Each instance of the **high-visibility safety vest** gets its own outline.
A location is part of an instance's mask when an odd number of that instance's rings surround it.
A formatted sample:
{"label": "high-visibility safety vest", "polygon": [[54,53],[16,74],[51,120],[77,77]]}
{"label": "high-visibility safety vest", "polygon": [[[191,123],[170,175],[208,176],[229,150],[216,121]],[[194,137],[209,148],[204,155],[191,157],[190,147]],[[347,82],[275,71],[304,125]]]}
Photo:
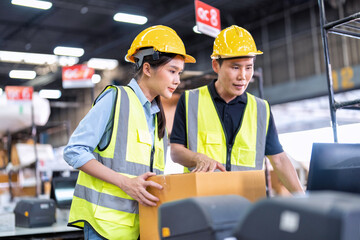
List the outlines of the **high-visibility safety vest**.
{"label": "high-visibility safety vest", "polygon": [[[111,138],[107,146],[100,150],[99,145],[94,151],[95,158],[104,165],[123,175],[130,177],[135,177],[143,174],[151,170],[157,174],[163,174],[165,166],[165,160],[167,145],[167,139],[166,132],[163,139],[159,140],[157,128],[157,119],[155,116],[155,127],[154,146],[152,149],[152,140],[148,127],[143,107],[136,95],[130,87],[122,87],[108,86],[104,91],[110,88],[116,89],[116,97]],[[73,226],[83,228],[84,222],[88,222],[96,232],[106,239],[137,239],[139,235],[139,227],[138,202],[136,201],[118,187],[80,171],[75,189],[71,207],[68,226]]]}
{"label": "high-visibility safety vest", "polygon": [[226,139],[226,133],[222,122],[219,117],[215,104],[206,85],[197,89],[185,91],[186,120],[187,142],[187,147],[194,152],[202,153],[219,162],[229,171],[256,170],[262,169],[263,165],[265,151],[266,135],[270,117],[270,109],[267,101],[261,99],[247,93],[247,104],[244,111],[242,122],[236,133],[233,143],[228,143]]}

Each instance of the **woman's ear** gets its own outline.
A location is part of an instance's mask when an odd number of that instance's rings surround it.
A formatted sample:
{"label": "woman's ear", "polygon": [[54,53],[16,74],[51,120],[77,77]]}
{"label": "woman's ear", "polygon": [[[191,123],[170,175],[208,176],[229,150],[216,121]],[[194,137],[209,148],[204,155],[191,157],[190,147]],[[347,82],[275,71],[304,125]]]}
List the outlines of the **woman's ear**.
{"label": "woman's ear", "polygon": [[151,77],[151,67],[149,63],[148,62],[144,62],[146,63],[143,63],[143,67],[142,68],[143,74],[147,76],[147,77]]}

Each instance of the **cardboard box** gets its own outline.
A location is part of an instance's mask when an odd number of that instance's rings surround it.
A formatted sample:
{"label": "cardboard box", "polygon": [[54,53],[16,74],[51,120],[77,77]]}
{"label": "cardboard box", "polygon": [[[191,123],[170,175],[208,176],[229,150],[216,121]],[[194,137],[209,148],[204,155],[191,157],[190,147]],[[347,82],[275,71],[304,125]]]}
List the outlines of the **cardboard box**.
{"label": "cardboard box", "polygon": [[234,194],[242,196],[253,202],[266,197],[265,178],[264,171],[260,170],[256,171],[222,172],[200,173],[174,174],[172,175],[160,175],[149,178],[149,180],[156,182],[162,185],[164,189],[160,190],[153,188],[149,188],[148,191],[160,199],[157,207],[146,207],[140,204],[139,206],[140,222],[140,236],[141,240],[155,240],[159,239],[158,226],[158,208],[162,203],[197,196],[209,196]]}

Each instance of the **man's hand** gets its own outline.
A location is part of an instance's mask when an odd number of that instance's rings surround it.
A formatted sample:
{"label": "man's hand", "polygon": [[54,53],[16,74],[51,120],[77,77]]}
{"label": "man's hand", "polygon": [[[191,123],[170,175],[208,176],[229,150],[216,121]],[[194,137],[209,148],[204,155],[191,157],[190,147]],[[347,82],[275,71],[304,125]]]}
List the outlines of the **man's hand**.
{"label": "man's hand", "polygon": [[198,153],[195,156],[196,166],[194,170],[191,171],[194,172],[213,172],[217,169],[218,169],[223,172],[227,171],[226,170],[224,166],[220,163],[210,158],[204,154]]}
{"label": "man's hand", "polygon": [[159,199],[151,194],[145,189],[148,187],[154,187],[161,190],[163,187],[159,184],[152,181],[145,181],[150,177],[156,175],[155,173],[148,172],[135,178],[127,178],[122,188],[122,190],[126,192],[129,195],[136,200],[141,204],[145,206],[156,206]]}

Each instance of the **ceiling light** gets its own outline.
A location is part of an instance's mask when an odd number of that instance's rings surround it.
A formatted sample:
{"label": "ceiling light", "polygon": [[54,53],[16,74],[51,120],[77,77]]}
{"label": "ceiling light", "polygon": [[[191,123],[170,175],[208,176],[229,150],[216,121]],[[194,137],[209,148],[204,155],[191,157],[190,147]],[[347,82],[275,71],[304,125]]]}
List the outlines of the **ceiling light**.
{"label": "ceiling light", "polygon": [[56,63],[57,59],[57,58],[55,55],[45,54],[26,53],[23,55],[24,61],[25,63],[32,64],[52,64]]}
{"label": "ceiling light", "polygon": [[47,64],[51,65],[54,64],[58,64],[62,66],[70,66],[75,64],[79,62],[79,58],[75,57],[63,56],[58,56],[51,54],[44,54],[32,53],[22,52],[4,51],[0,51],[0,62],[22,63],[28,64],[43,65]]}
{"label": "ceiling light", "polygon": [[12,0],[11,3],[15,5],[18,5],[28,7],[36,8],[46,10],[51,8],[52,7],[52,3],[47,1],[33,0]]}
{"label": "ceiling light", "polygon": [[114,59],[110,59],[96,58],[92,58],[88,61],[87,65],[88,67],[101,70],[111,70],[115,69],[118,65],[118,61]]}
{"label": "ceiling light", "polygon": [[53,99],[57,99],[61,97],[62,94],[60,90],[47,89],[43,89],[39,91],[39,94],[41,98]]}
{"label": "ceiling light", "polygon": [[22,52],[4,51],[0,51],[0,61],[5,62],[23,63],[30,64],[52,64],[56,62],[57,60],[57,56],[48,54],[44,54],[30,53]]}
{"label": "ceiling light", "polygon": [[71,66],[77,64],[79,62],[79,58],[75,57],[65,56],[61,56],[58,58],[58,62],[60,66]]}
{"label": "ceiling light", "polygon": [[10,79],[11,78],[20,79],[34,79],[36,76],[36,72],[31,70],[11,70],[9,74]]}
{"label": "ceiling light", "polygon": [[193,31],[198,34],[202,34],[198,29],[197,25],[196,25],[193,27]]}
{"label": "ceiling light", "polygon": [[68,47],[58,46],[54,48],[54,54],[59,55],[70,56],[77,57],[81,57],[84,53],[84,49],[80,48]]}
{"label": "ceiling light", "polygon": [[100,82],[101,80],[101,76],[98,74],[93,74],[92,78],[90,79],[92,79],[92,83],[96,84]]}
{"label": "ceiling light", "polygon": [[146,23],[148,20],[147,18],[143,16],[130,14],[122,13],[116,13],[113,18],[116,21],[129,23],[142,25]]}

